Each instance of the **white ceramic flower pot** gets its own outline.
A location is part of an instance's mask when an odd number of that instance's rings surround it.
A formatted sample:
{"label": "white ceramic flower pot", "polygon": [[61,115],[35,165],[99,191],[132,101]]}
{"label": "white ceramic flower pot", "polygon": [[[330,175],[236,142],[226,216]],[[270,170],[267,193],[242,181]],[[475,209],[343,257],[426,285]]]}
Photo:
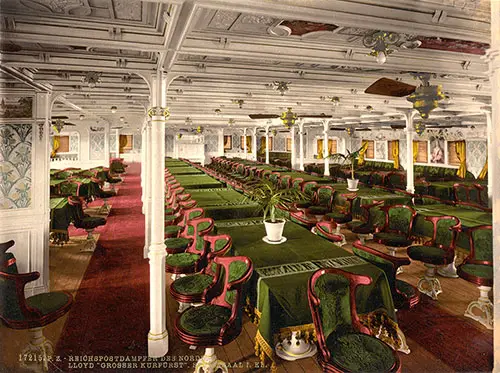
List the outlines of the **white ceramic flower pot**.
{"label": "white ceramic flower pot", "polygon": [[273,242],[277,242],[281,241],[285,223],[285,220],[281,219],[276,219],[275,223],[270,221],[272,220],[268,220],[264,221],[267,237],[268,240]]}
{"label": "white ceramic flower pot", "polygon": [[350,190],[357,190],[358,188],[358,184],[359,180],[357,179],[347,179],[347,183],[348,185],[347,189]]}

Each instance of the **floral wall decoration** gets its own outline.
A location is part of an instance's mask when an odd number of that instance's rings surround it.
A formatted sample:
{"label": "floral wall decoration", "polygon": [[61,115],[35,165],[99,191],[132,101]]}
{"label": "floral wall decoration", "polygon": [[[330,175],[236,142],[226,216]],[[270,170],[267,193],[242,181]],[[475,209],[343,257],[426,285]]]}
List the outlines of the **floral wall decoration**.
{"label": "floral wall decoration", "polygon": [[23,124],[21,125],[0,125],[0,210],[11,209],[28,208],[31,204],[31,186],[32,182],[31,169],[32,162],[31,158],[32,154],[32,124]]}
{"label": "floral wall decoration", "polygon": [[32,118],[33,97],[20,97],[2,96],[0,99],[0,118]]}

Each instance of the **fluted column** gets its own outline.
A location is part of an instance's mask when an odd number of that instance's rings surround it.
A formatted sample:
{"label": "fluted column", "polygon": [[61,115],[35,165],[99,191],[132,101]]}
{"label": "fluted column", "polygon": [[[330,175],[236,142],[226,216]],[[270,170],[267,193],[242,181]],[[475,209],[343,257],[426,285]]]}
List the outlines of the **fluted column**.
{"label": "fluted column", "polygon": [[115,148],[114,150],[115,154],[115,158],[119,158],[120,156],[120,148],[119,139],[120,141],[119,134],[119,129],[115,129],[115,140],[116,138],[115,144]]}
{"label": "fluted column", "polygon": [[247,143],[246,139],[247,133],[247,128],[244,128],[243,131],[243,149],[245,157],[246,160],[247,158]]}
{"label": "fluted column", "polygon": [[301,120],[298,125],[299,127],[299,169],[304,172],[304,134],[303,130],[304,128],[304,124]]}
{"label": "fluted column", "polygon": [[144,177],[145,205],[145,236],[144,257],[147,258],[151,241],[151,208],[152,204],[151,189],[151,173],[152,167],[151,138],[151,119],[148,115],[148,118],[145,124],[146,125],[145,132],[145,138],[144,140],[147,144],[147,151],[145,155],[145,173]]}
{"label": "fluted column", "polygon": [[265,153],[265,163],[268,164],[269,164],[269,129],[269,125],[267,125],[265,131],[266,144]]}
{"label": "fluted column", "polygon": [[257,160],[257,130],[256,126],[253,130],[252,137],[252,144],[253,156],[254,160]]}
{"label": "fluted column", "polygon": [[329,156],[328,151],[329,153],[328,144],[328,125],[329,121],[325,120],[323,122],[323,133],[324,137],[323,144],[323,148],[324,168],[324,176],[330,176],[329,163]]}
{"label": "fluted column", "polygon": [[414,194],[414,183],[413,150],[414,127],[413,124],[413,117],[414,113],[412,108],[409,110],[404,112],[404,117],[406,124],[405,130],[406,136],[406,144],[407,172],[407,184],[406,191]]}
{"label": "fluted column", "polygon": [[488,206],[492,208],[492,200],[494,172],[490,172],[492,166],[490,164],[491,160],[495,158],[495,152],[494,148],[492,144],[492,140],[494,135],[493,129],[492,118],[492,109],[489,107],[483,107],[482,109],[485,114],[487,123],[487,149],[488,171],[488,175],[487,173],[488,178],[487,182],[488,190]]}
{"label": "fluted column", "polygon": [[291,126],[290,130],[291,142],[291,168],[294,169],[296,168],[296,153],[295,146],[296,148],[295,141],[295,130],[294,126]]}
{"label": "fluted column", "polygon": [[[490,2],[491,12],[491,47],[487,53],[487,59],[489,63],[489,73],[491,86],[492,98],[491,133],[491,150],[492,155],[488,162],[488,175],[492,185],[488,184],[491,195],[493,214],[493,251],[494,273],[494,284],[500,282],[500,268],[498,264],[500,261],[500,156],[500,1],[494,0]],[[494,317],[495,323],[500,319],[500,287],[494,286]],[[500,329],[497,323],[494,329],[494,351],[500,348]],[[498,371],[500,368],[500,354],[496,353],[494,359],[494,366],[493,371]]]}
{"label": "fluted column", "polygon": [[151,182],[151,241],[148,254],[150,269],[150,330],[148,334],[148,357],[162,357],[168,352],[168,333],[166,327],[166,285],[165,262],[166,253],[164,241],[165,184],[164,170],[165,166],[165,129],[166,119],[169,114],[165,107],[166,101],[166,82],[162,71],[158,70],[152,78],[153,98],[152,103],[153,107],[147,112],[151,119],[151,171],[148,182]]}

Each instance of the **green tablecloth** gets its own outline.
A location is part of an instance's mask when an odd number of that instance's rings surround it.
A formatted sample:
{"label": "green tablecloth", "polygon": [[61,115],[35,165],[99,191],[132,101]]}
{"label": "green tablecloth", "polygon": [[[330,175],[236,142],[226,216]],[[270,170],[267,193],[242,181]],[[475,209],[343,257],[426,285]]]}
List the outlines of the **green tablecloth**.
{"label": "green tablecloth", "polygon": [[332,180],[328,178],[324,178],[315,176],[305,173],[290,171],[286,171],[284,172],[280,172],[281,176],[286,175],[290,175],[292,179],[292,180],[296,178],[301,178],[305,180],[303,181],[315,181],[319,184],[332,184],[333,182]]}
{"label": "green tablecloth", "polygon": [[258,204],[249,200],[235,190],[226,188],[209,188],[211,189],[188,190],[192,198],[198,202],[197,206],[204,208],[207,217],[211,217],[217,220],[226,219],[239,219],[249,217],[254,217],[261,216],[262,212],[258,208]]}
{"label": "green tablecloth", "polygon": [[223,186],[222,183],[209,176],[204,174],[198,175],[179,175],[174,178],[186,189],[192,189],[213,188],[218,188]]}
{"label": "green tablecloth", "polygon": [[266,244],[262,239],[265,235],[265,228],[261,221],[248,219],[244,221],[216,222],[218,232],[231,235],[233,242],[233,251],[235,255],[244,255],[251,258],[255,270],[248,287],[250,304],[255,307],[260,318],[257,336],[257,341],[262,344],[267,344],[267,348],[274,347],[276,335],[281,329],[295,327],[301,329],[305,326],[312,328],[312,320],[307,297],[307,283],[313,272],[319,268],[334,266],[338,266],[347,271],[369,275],[373,280],[372,285],[358,288],[357,297],[358,313],[367,313],[383,307],[390,317],[395,319],[393,300],[385,274],[374,266],[365,262],[326,240],[291,222],[285,223],[284,236],[288,239],[285,243],[277,245]]}
{"label": "green tablecloth", "polygon": [[68,240],[68,232],[67,230],[72,219],[72,211],[71,207],[68,202],[66,197],[59,198],[50,198],[50,231],[54,241],[57,242],[64,242]]}
{"label": "green tablecloth", "polygon": [[169,168],[169,172],[170,171],[172,175],[182,175],[197,174],[201,174],[204,173],[200,170],[196,168],[189,166],[184,167],[180,166],[176,167]]}
{"label": "green tablecloth", "polygon": [[[417,235],[428,237],[432,237],[432,224],[424,219],[425,216],[437,216],[446,215],[455,216],[460,219],[463,227],[468,227],[468,228],[481,225],[492,225],[492,214],[490,213],[478,210],[474,210],[442,204],[433,204],[431,205],[414,206],[418,213],[413,228],[413,232]],[[470,246],[467,234],[462,232],[458,235],[457,246],[470,251]]]}
{"label": "green tablecloth", "polygon": [[176,167],[182,167],[189,166],[187,165],[189,164],[184,161],[176,159],[165,159],[165,165],[167,168]]}

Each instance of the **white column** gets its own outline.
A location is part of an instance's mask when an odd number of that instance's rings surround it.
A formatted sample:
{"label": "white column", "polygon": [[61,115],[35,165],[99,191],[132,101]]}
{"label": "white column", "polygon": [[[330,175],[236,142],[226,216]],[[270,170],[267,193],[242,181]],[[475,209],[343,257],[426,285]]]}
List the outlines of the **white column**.
{"label": "white column", "polygon": [[115,158],[119,158],[120,157],[120,153],[119,136],[119,129],[115,129],[115,139],[116,137],[115,146],[115,151],[114,149],[115,154]]}
{"label": "white column", "polygon": [[295,135],[295,130],[294,126],[291,126],[290,130],[291,142],[291,167],[292,169],[296,169],[296,162]]}
{"label": "white column", "polygon": [[257,130],[256,126],[253,130],[252,139],[252,144],[253,156],[254,160],[257,160]]}
{"label": "white column", "polygon": [[[491,10],[491,48],[486,52],[490,70],[489,72],[491,85],[492,99],[491,134],[491,143],[492,155],[488,162],[488,175],[491,181],[489,188],[491,195],[493,214],[493,250],[494,272],[494,283],[500,281],[500,267],[498,264],[500,261],[500,182],[499,178],[500,176],[500,1],[494,0],[490,2]],[[494,286],[494,319],[496,323],[500,319],[500,287]],[[497,324],[494,330],[494,350],[500,348],[500,329]],[[495,354],[493,371],[500,369],[500,354]]]}
{"label": "white column", "polygon": [[414,113],[412,108],[404,113],[404,117],[406,124],[405,130],[406,136],[406,144],[407,172],[407,184],[406,191],[414,194],[414,181],[413,144],[414,133],[413,118]]}
{"label": "white column", "polygon": [[303,132],[304,124],[301,120],[299,123],[299,169],[302,171],[304,171],[304,134]]}
{"label": "white column", "polygon": [[104,162],[105,165],[109,165],[110,163],[110,129],[111,125],[112,124],[109,123],[105,124],[105,137]]}
{"label": "white column", "polygon": [[483,107],[482,110],[485,114],[487,123],[487,151],[488,169],[488,173],[487,177],[488,177],[487,183],[488,189],[488,206],[491,207],[492,205],[493,180],[493,173],[489,171],[491,170],[490,164],[490,160],[494,159],[495,155],[495,152],[492,144],[492,140],[494,135],[492,121],[492,111],[490,107]]}
{"label": "white column", "polygon": [[145,155],[145,177],[144,181],[145,201],[145,238],[144,257],[147,258],[151,241],[151,208],[152,204],[151,191],[151,168],[152,164],[151,143],[151,118],[148,117],[146,124],[145,133],[145,137],[144,141],[148,144],[146,145],[147,151]]}
{"label": "white column", "polygon": [[218,130],[218,156],[223,156],[224,154],[224,132],[223,128],[222,128]]}
{"label": "white column", "polygon": [[[146,192],[145,187],[146,189],[146,171],[147,167],[146,163],[148,144],[147,138],[146,136],[147,120],[145,120],[141,129],[142,146],[141,147],[141,191],[142,213],[145,214],[146,212],[146,205],[147,199]],[[145,251],[147,254],[147,245],[145,245]],[[145,258],[148,256],[146,254]]]}
{"label": "white column", "polygon": [[269,164],[269,129],[269,125],[267,125],[266,128],[265,134],[266,142],[265,155],[266,155],[265,159],[265,163],[268,164]]}
{"label": "white column", "polygon": [[245,156],[244,158],[247,159],[247,143],[246,138],[247,132],[247,128],[244,128],[243,131],[243,140],[244,144],[243,145],[243,149]]}
{"label": "white column", "polygon": [[324,176],[330,176],[329,164],[328,143],[328,125],[329,121],[324,119],[323,124],[323,133],[324,137],[323,144],[323,148],[324,168]]}
{"label": "white column", "polygon": [[166,284],[165,261],[166,254],[164,242],[165,180],[164,176],[165,160],[165,127],[167,110],[165,109],[166,97],[166,83],[162,71],[158,70],[153,77],[153,106],[148,113],[151,118],[151,172],[147,182],[151,184],[151,200],[152,204],[149,213],[151,217],[151,241],[148,254],[150,269],[150,330],[148,334],[148,357],[162,357],[168,352],[168,333],[166,327]]}

